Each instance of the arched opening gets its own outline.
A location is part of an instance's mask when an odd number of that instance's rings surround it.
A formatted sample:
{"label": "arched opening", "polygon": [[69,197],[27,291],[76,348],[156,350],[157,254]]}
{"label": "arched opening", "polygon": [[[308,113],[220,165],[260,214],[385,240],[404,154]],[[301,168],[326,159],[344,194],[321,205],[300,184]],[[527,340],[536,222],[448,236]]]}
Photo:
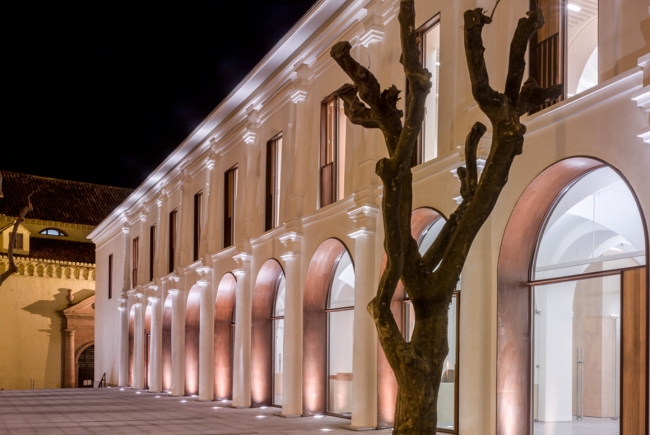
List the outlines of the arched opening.
{"label": "arched opening", "polygon": [[185,395],[198,395],[199,373],[199,350],[200,344],[199,340],[200,330],[200,295],[201,289],[199,285],[194,285],[190,290],[186,304],[185,321]]}
{"label": "arched opening", "polygon": [[151,371],[151,330],[152,304],[149,300],[145,313],[144,326],[144,388],[149,390],[150,384],[149,386]]}
{"label": "arched opening", "polygon": [[319,246],[311,260],[305,284],[303,326],[303,398],[304,414],[309,415],[322,414],[326,412],[342,415],[348,414],[352,380],[352,332],[354,297],[354,271],[352,262],[345,246],[338,239],[328,239]]}
{"label": "arched opening", "polygon": [[[284,291],[284,274],[282,268],[276,260],[269,260],[264,263],[258,275],[253,294],[252,307],[251,360],[251,394],[252,406],[261,406],[273,404],[281,405],[281,377],[281,364],[283,329],[278,323],[284,321],[275,316],[274,305],[280,288],[283,295]],[[280,392],[279,404],[276,397],[278,391]],[[279,368],[277,361],[278,357],[280,361]],[[280,377],[278,383],[278,373]],[[280,333],[281,337],[276,336]]]}
{"label": "arched opening", "polygon": [[128,330],[128,377],[127,386],[134,386],[134,351],[135,349],[134,344],[135,322],[135,306],[133,306],[130,311],[129,317]]}
{"label": "arched opening", "polygon": [[94,344],[92,344],[83,349],[79,355],[77,361],[77,388],[93,388],[94,376]]}
{"label": "arched opening", "polygon": [[[458,288],[453,297],[449,310],[449,325],[448,332],[449,352],[445,361],[445,369],[439,392],[438,407],[438,427],[444,430],[454,430],[457,426],[457,390],[458,380],[457,376],[459,301],[460,293]],[[378,427],[392,427],[394,423],[394,415],[397,393],[397,382],[383,351],[379,345],[378,350]],[[418,243],[420,253],[424,253],[433,243],[447,220],[436,210],[429,208],[420,208],[412,211],[411,226],[411,235]],[[409,341],[413,331],[415,316],[412,305],[400,280],[390,305],[394,316],[406,340]],[[384,257],[381,270],[382,274],[385,266],[386,257]]]}
{"label": "arched opening", "polygon": [[219,400],[232,399],[233,359],[233,351],[235,320],[234,311],[236,288],[236,278],[230,273],[226,273],[218,285],[215,305],[214,330],[215,372],[214,399]]}
{"label": "arched opening", "polygon": [[625,182],[615,171],[598,161],[587,158],[572,158],[549,167],[532,182],[518,202],[506,227],[499,259],[498,279],[497,434],[531,433],[555,435],[580,428],[588,433],[600,433],[609,435],[645,433],[647,405],[647,291],[645,263],[647,236],[636,200]]}
{"label": "arched opening", "polygon": [[162,323],[162,390],[166,392],[171,391],[172,369],[172,295],[167,295],[163,308]]}

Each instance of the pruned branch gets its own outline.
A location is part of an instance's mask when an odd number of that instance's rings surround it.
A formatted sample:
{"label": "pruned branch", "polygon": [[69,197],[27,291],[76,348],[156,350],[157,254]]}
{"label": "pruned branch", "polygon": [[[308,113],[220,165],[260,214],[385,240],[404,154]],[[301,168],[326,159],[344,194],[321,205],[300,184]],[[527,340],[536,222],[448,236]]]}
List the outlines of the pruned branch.
{"label": "pruned branch", "polygon": [[520,116],[546,103],[552,102],[558,98],[563,94],[564,87],[563,83],[546,88],[539,87],[535,79],[531,77],[524,84],[518,99],[516,111]]}
{"label": "pruned branch", "polygon": [[0,276],[0,287],[6,279],[14,273],[18,271],[18,267],[16,265],[14,260],[14,256],[13,252],[19,226],[20,226],[25,219],[26,215],[34,209],[31,202],[31,193],[28,198],[28,205],[22,209],[19,215],[14,224],[14,225],[9,242],[8,253],[9,266],[7,270],[3,272]]}
{"label": "pruned branch", "polygon": [[357,87],[351,84],[345,84],[335,92],[344,101],[344,110],[347,117],[353,124],[362,126],[369,129],[379,128],[379,120],[374,117],[372,110],[365,106],[357,96],[358,92]]}

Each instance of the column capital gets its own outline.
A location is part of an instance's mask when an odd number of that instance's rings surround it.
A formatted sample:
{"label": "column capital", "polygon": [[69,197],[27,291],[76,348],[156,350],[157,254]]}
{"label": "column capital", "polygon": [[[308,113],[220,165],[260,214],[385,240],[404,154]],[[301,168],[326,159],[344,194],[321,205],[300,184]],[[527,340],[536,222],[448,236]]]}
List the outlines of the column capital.
{"label": "column capital", "polygon": [[378,216],[379,212],[378,208],[366,205],[363,205],[348,212],[348,215],[355,225],[355,229],[347,235],[353,238],[356,238],[360,236],[374,234],[376,229],[376,217]]}
{"label": "column capital", "polygon": [[285,261],[296,258],[300,255],[301,249],[302,235],[296,232],[288,232],[279,238],[280,241],[284,247],[286,251],[280,257]]}
{"label": "column capital", "polygon": [[153,304],[157,303],[157,302],[161,301],[161,298],[157,296],[149,296],[147,300]]}

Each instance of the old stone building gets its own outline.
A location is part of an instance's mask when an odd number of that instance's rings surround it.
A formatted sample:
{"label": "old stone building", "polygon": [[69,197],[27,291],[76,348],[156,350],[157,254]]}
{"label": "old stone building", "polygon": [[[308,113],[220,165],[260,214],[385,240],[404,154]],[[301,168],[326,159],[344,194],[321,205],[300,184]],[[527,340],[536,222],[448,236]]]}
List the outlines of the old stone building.
{"label": "old stone building", "polygon": [[0,201],[0,273],[8,268],[7,253],[14,222],[30,195],[34,209],[19,228],[14,251],[18,272],[9,277],[0,288],[0,331],[0,388],[9,389],[49,388],[91,386],[93,380],[92,367],[94,348],[95,246],[86,238],[91,230],[116,206],[127,197],[131,190],[2,171],[2,197]]}

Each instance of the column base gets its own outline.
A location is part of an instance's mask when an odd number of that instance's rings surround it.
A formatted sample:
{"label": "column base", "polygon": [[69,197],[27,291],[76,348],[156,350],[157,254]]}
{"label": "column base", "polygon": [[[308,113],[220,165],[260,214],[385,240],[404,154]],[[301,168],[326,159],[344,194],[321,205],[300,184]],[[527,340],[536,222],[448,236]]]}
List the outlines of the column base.
{"label": "column base", "polygon": [[236,409],[247,409],[251,408],[251,406],[239,405],[231,405],[228,407]]}
{"label": "column base", "polygon": [[373,431],[377,429],[374,427],[353,426],[351,426],[353,425],[343,425],[345,426],[340,426],[341,429],[352,431]]}
{"label": "column base", "polygon": [[288,414],[278,413],[274,413],[274,416],[277,416],[283,418],[299,418],[303,416],[299,414]]}

